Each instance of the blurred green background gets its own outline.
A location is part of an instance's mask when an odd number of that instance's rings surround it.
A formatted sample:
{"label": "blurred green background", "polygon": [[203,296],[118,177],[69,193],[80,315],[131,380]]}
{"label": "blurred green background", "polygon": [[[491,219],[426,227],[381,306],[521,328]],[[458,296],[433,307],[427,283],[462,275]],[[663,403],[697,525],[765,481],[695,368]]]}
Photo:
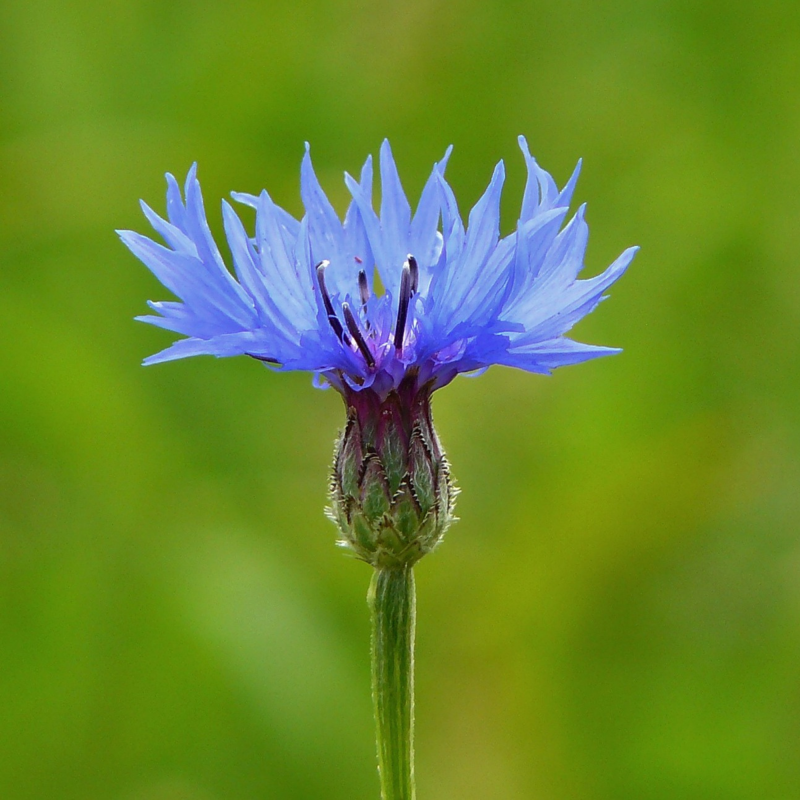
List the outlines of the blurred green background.
{"label": "blurred green background", "polygon": [[409,194],[416,199],[433,162],[453,142],[449,176],[466,213],[502,156],[509,168],[503,226],[512,229],[525,176],[515,137],[525,132],[538,160],[563,184],[579,156],[586,160],[576,199],[589,202],[591,275],[632,243],[643,249],[606,304],[575,330],[583,341],[623,346],[625,354],[540,377],[495,368],[478,380],[459,379],[435,398],[437,422],[462,490],[458,525],[418,571],[418,782],[420,800],[797,800],[800,796],[800,372],[800,7],[795,1],[691,2],[687,0],[546,3],[421,0],[283,3],[140,0],[4,1],[0,8],[0,797],[9,800],[364,800],[378,796],[369,692],[367,568],[334,549],[335,531],[322,515],[332,442],[343,415],[338,395],[312,390],[308,375],[273,375],[253,361],[197,359],[143,370],[139,362],[173,337],[131,319],[167,292],[117,241],[113,228],[147,229],[137,198],[163,211],[166,170],[181,176],[197,159],[212,228],[221,233],[219,202],[231,190],[269,190],[278,203],[299,214],[299,166],[304,140],[310,140],[320,178],[340,211],[347,202],[341,172],[352,171],[389,136]]}

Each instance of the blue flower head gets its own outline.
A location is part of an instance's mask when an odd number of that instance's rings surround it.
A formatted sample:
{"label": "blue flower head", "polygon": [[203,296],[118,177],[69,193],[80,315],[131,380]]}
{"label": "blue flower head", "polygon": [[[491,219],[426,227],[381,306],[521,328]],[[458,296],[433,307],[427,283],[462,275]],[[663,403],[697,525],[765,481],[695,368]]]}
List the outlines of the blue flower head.
{"label": "blue flower head", "polygon": [[229,202],[222,202],[224,229],[234,268],[232,275],[210,233],[194,165],[189,171],[183,198],[175,178],[167,174],[167,221],[142,203],[143,211],[165,245],[131,231],[119,232],[124,243],[180,301],[150,302],[155,313],[137,318],[186,336],[144,362],[148,364],[201,354],[219,356],[248,355],[277,369],[312,371],[319,385],[332,384],[348,397],[368,389],[382,398],[408,380],[432,390],[448,383],[458,374],[500,364],[545,374],[558,367],[618,352],[612,348],[582,344],[565,336],[576,322],[593,310],[631,261],[637,248],[629,248],[599,276],[579,281],[588,235],[584,206],[564,225],[581,163],[561,191],[530,154],[525,138],[519,137],[528,175],[516,231],[501,238],[498,217],[505,169],[500,161],[486,190],[471,211],[466,227],[444,173],[452,148],[434,165],[413,215],[387,141],[380,147],[380,207],[373,206],[373,159],[367,158],[358,180],[344,175],[352,200],[342,222],[315,176],[307,146],[301,169],[301,192],[306,214],[299,221],[274,203],[266,190],[258,196],[234,193],[233,200],[255,209],[255,230],[250,234]]}
{"label": "blue flower head", "polygon": [[636,250],[630,247],[598,277],[579,281],[588,235],[583,205],[564,226],[580,163],[562,191],[530,155],[525,138],[519,139],[529,173],[516,232],[500,238],[499,209],[504,173],[502,161],[464,226],[453,191],[443,177],[450,149],[432,170],[413,215],[387,141],[380,151],[380,210],[373,208],[373,163],[368,157],[358,180],[344,176],[353,199],[342,222],[317,181],[307,147],[301,170],[301,193],[306,215],[299,221],[275,204],[265,190],[259,196],[233,193],[233,199],[255,210],[255,230],[250,235],[230,203],[223,202],[224,229],[235,272],[231,273],[210,234],[194,165],[189,171],[183,197],[176,180],[168,174],[167,221],[142,203],[143,211],[165,245],[130,231],[119,232],[125,244],[180,301],[149,303],[155,314],[138,318],[186,336],[144,362],[150,364],[204,353],[219,356],[248,355],[276,369],[312,371],[318,386],[334,385],[346,401],[347,422],[337,442],[331,479],[329,514],[341,532],[341,544],[378,569],[410,566],[437,545],[453,519],[455,493],[446,458],[432,422],[430,394],[460,374],[502,364],[540,373],[618,351],[580,343],[566,337],[574,324],[598,305],[606,289],[625,271]]}

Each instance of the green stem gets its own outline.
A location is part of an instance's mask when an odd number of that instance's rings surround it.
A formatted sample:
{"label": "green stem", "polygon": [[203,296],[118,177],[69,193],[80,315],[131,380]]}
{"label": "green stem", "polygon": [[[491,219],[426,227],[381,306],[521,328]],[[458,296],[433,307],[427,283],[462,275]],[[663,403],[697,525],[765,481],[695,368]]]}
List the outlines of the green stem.
{"label": "green stem", "polygon": [[411,566],[392,568],[376,569],[371,580],[368,600],[372,615],[372,689],[376,721],[379,768],[383,800],[415,800],[413,731],[414,723],[414,650],[416,607],[414,574]]}

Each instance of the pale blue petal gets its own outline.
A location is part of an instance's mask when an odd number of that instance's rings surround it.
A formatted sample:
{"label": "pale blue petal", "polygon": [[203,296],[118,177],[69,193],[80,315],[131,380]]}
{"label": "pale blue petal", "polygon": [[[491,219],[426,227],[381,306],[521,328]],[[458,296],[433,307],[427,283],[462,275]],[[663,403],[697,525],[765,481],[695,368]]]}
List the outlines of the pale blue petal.
{"label": "pale blue petal", "polygon": [[529,220],[538,210],[548,210],[556,205],[558,190],[556,185],[550,174],[540,168],[530,153],[525,136],[518,136],[518,142],[526,162],[528,175],[522,203],[521,218]]}
{"label": "pale blue petal", "polygon": [[[477,306],[484,303],[489,292],[496,287],[497,273],[508,265],[500,258],[495,265],[496,269],[487,269],[487,264],[499,240],[499,204],[505,175],[503,163],[501,161],[496,167],[490,184],[471,212],[465,242],[459,259],[448,263],[440,285],[436,288],[442,295],[437,323],[444,327],[452,327],[458,319],[469,319]],[[445,238],[445,247],[450,255],[449,239]]]}
{"label": "pale blue petal", "polygon": [[356,273],[346,254],[342,224],[333,207],[321,187],[313,168],[310,155],[310,149],[307,144],[301,168],[301,194],[306,211],[311,258],[315,264],[325,260],[329,261],[330,265],[326,272],[326,279],[331,293],[344,294],[353,283]]}
{"label": "pale blue petal", "polygon": [[423,272],[426,276],[425,286],[429,280],[427,274],[438,259],[442,244],[442,238],[438,230],[438,225],[441,214],[441,195],[436,176],[437,172],[444,175],[445,169],[453,148],[449,146],[440,162],[436,164],[423,189],[417,209],[411,222],[409,241],[409,252],[415,256]]}
{"label": "pale blue petal", "polygon": [[596,358],[616,354],[622,351],[616,348],[597,346],[577,342],[565,337],[559,337],[554,339],[542,341],[516,349],[511,349],[508,353],[499,363],[533,372],[548,373],[557,368],[582,362]]}
{"label": "pale blue petal", "polygon": [[386,261],[383,266],[382,278],[385,272],[387,285],[398,285],[402,267],[408,251],[411,215],[410,205],[403,190],[388,140],[383,141],[380,151],[381,200],[380,220],[384,243],[384,257]]}
{"label": "pale blue petal", "polygon": [[196,177],[196,163],[190,170],[185,183],[186,207],[186,228],[184,232],[194,241],[200,261],[211,279],[224,293],[235,296],[244,307],[249,306],[250,302],[243,290],[236,282],[224,264],[207,222],[199,183]]}
{"label": "pale blue petal", "polygon": [[565,186],[559,194],[555,203],[556,206],[566,208],[570,205],[576,184],[580,174],[582,165],[582,159],[579,159],[573,172],[570,178]]}
{"label": "pale blue petal", "polygon": [[[354,198],[350,204],[344,222],[344,233],[347,258],[352,260],[353,275],[357,281],[358,272],[363,270],[366,275],[368,284],[371,292],[375,258],[370,245],[370,241],[363,215],[357,202]],[[372,197],[372,159],[370,155],[366,161],[361,172],[360,188],[366,198]],[[351,278],[346,285],[346,290],[354,290],[356,284]]]}

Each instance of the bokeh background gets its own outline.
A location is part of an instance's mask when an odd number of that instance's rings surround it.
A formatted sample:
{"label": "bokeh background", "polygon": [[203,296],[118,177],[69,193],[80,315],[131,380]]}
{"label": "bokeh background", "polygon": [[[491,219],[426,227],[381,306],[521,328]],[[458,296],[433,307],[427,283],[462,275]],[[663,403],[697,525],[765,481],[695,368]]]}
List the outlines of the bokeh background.
{"label": "bokeh background", "polygon": [[525,175],[515,136],[525,133],[538,160],[563,184],[579,156],[586,160],[576,199],[589,204],[591,275],[632,243],[643,249],[607,303],[575,330],[583,341],[624,346],[625,354],[540,377],[495,368],[478,380],[459,379],[435,398],[436,419],[462,489],[458,522],[439,551],[418,567],[418,782],[420,800],[797,800],[800,796],[800,373],[800,6],[793,0],[559,2],[426,0],[280,3],[196,0],[4,0],[0,12],[0,796],[9,800],[364,800],[378,796],[368,680],[367,568],[334,548],[334,529],[322,515],[332,442],[343,417],[339,396],[312,389],[308,375],[273,375],[253,361],[196,359],[143,370],[140,360],[170,342],[170,334],[131,321],[166,290],[117,242],[114,228],[147,229],[137,198],[163,211],[164,175],[198,162],[213,231],[221,233],[219,202],[229,191],[268,188],[277,201],[299,215],[299,162],[307,139],[323,184],[341,211],[347,202],[342,177],[389,136],[409,194],[416,199],[433,161],[453,142],[449,176],[466,214],[501,156],[509,168],[503,226],[512,229]]}

